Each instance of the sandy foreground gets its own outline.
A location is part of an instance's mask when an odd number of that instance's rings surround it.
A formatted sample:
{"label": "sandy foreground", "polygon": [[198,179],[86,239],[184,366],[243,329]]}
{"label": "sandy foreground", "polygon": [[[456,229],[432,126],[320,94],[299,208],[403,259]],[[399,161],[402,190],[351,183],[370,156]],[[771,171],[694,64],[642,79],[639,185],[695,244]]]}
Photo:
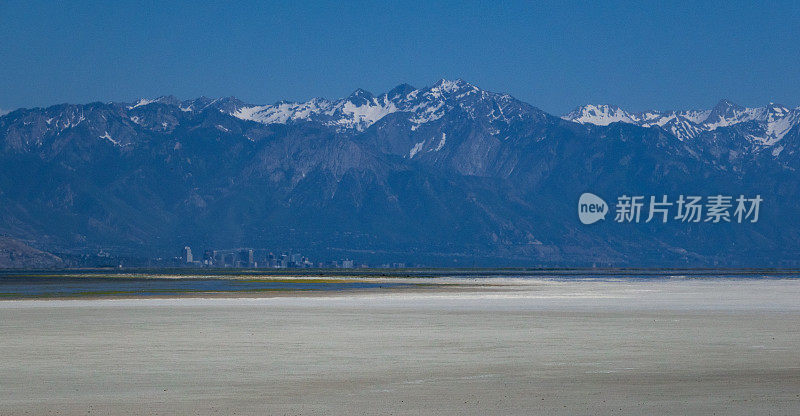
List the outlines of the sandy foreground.
{"label": "sandy foreground", "polygon": [[637,414],[800,415],[800,279],[741,280],[678,279],[560,281],[529,279],[480,280],[493,286],[453,290],[466,281],[448,280],[448,290],[353,292],[334,295],[261,298],[68,300],[0,301],[0,414],[50,415],[125,414],[543,414],[596,415]]}

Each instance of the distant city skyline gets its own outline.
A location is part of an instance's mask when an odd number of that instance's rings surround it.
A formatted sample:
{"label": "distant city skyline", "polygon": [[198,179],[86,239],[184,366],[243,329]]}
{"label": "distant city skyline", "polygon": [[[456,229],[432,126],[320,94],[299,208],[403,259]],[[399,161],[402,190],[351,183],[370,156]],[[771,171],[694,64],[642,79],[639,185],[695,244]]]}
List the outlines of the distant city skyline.
{"label": "distant city skyline", "polygon": [[749,108],[775,102],[791,107],[800,106],[800,80],[796,75],[800,54],[797,48],[786,47],[800,38],[800,4],[782,1],[768,5],[740,2],[665,5],[617,2],[575,4],[479,3],[438,2],[426,4],[351,2],[197,4],[193,3],[143,4],[138,2],[61,4],[8,1],[0,4],[0,91],[0,110],[99,101],[133,101],[139,98],[172,95],[182,98],[235,96],[249,103],[269,104],[279,100],[303,101],[314,97],[341,98],[359,87],[377,94],[404,82],[419,88],[443,79],[460,78],[488,90],[506,93],[558,116],[584,104],[614,104],[631,111],[709,108],[724,98]]}

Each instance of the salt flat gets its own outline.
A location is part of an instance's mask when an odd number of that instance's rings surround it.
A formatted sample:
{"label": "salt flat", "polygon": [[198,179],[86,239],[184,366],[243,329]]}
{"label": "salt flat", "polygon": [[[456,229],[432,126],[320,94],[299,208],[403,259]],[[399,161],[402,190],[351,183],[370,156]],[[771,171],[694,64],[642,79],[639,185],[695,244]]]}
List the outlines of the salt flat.
{"label": "salt flat", "polygon": [[0,302],[0,414],[476,414],[726,414],[800,414],[800,279],[648,279],[644,280],[434,279],[443,289],[373,291],[263,298],[225,298],[34,300]]}

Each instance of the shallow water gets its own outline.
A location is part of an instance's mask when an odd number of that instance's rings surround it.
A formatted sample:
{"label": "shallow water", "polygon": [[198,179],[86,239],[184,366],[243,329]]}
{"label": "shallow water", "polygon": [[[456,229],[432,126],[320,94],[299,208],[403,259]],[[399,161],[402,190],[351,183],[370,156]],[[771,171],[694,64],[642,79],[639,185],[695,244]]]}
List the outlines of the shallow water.
{"label": "shallow water", "polygon": [[289,291],[337,291],[359,289],[389,288],[411,286],[407,283],[376,282],[364,281],[326,281],[309,279],[292,281],[284,280],[243,280],[219,278],[186,278],[174,279],[156,278],[82,277],[52,276],[1,276],[0,281],[0,299],[38,298],[43,297],[118,296],[126,297],[137,296],[174,295],[197,293],[223,293]]}
{"label": "shallow water", "polygon": [[[186,296],[208,294],[265,294],[279,292],[324,292],[372,289],[394,289],[438,285],[444,285],[452,288],[481,286],[528,285],[557,284],[561,282],[586,282],[582,287],[586,289],[602,282],[664,282],[685,279],[691,281],[718,280],[734,280],[742,284],[759,280],[796,279],[800,276],[799,270],[747,269],[409,269],[388,271],[379,269],[359,270],[236,270],[154,269],[127,273],[112,270],[23,272],[10,270],[0,270],[0,300],[41,298]],[[470,297],[460,293],[461,300]]]}

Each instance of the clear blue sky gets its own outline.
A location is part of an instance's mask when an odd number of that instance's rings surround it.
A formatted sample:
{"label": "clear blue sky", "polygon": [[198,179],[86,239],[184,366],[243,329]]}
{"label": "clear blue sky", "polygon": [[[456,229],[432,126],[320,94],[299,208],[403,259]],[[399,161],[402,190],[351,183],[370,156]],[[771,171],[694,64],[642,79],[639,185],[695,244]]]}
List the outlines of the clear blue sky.
{"label": "clear blue sky", "polygon": [[333,98],[345,96],[359,87],[379,94],[405,81],[420,88],[442,78],[462,78],[485,89],[508,93],[557,115],[585,103],[613,103],[633,110],[711,107],[722,97],[751,107],[773,101],[794,107],[800,105],[800,1],[787,1],[768,4],[735,2],[642,2],[596,1],[568,4],[488,1],[465,4],[444,1],[410,4],[406,2],[237,2],[209,4],[118,1],[39,2],[0,0],[0,109],[49,105],[63,102],[124,101],[169,94],[184,98],[233,95],[251,103],[269,103],[282,99],[300,100],[318,96]]}

